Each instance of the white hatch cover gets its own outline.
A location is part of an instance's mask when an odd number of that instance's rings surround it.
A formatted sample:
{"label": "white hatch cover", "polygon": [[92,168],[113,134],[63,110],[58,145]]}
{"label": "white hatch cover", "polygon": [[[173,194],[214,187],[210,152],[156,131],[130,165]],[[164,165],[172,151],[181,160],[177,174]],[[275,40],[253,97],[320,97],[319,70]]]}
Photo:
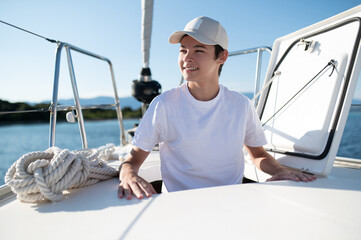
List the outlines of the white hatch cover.
{"label": "white hatch cover", "polygon": [[273,153],[282,164],[300,169],[307,170],[316,174],[327,175],[331,170],[338,149],[357,82],[361,65],[359,56],[361,27],[361,5],[348,11],[276,40],[274,44],[269,66],[266,76],[266,82],[273,81],[262,94],[257,110],[268,140],[267,151]]}

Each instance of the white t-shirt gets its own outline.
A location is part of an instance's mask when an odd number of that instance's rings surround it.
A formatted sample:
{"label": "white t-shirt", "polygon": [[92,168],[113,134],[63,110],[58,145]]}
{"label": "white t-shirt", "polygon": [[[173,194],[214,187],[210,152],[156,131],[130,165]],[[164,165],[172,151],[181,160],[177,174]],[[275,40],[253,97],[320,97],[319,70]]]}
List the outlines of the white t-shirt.
{"label": "white t-shirt", "polygon": [[160,147],[161,171],[164,183],[168,191],[173,191],[241,183],[244,171],[244,165],[243,144],[253,147],[266,145],[266,139],[258,117],[250,100],[242,94],[232,91],[221,85],[218,95],[210,101],[197,101],[190,93],[186,83],[179,87],[165,92],[154,99],[150,105],[138,127],[133,140],[133,144],[143,150],[150,152],[158,142]]}

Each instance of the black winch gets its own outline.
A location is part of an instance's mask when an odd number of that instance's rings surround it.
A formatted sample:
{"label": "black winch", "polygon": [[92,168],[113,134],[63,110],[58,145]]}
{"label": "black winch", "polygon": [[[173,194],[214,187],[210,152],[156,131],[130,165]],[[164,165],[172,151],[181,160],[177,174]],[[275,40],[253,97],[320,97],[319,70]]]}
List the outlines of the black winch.
{"label": "black winch", "polygon": [[139,101],[145,104],[149,104],[153,99],[161,93],[161,84],[154,80],[151,80],[151,73],[150,68],[142,68],[141,73],[140,79],[138,80],[133,80],[132,87],[132,96],[136,98]]}

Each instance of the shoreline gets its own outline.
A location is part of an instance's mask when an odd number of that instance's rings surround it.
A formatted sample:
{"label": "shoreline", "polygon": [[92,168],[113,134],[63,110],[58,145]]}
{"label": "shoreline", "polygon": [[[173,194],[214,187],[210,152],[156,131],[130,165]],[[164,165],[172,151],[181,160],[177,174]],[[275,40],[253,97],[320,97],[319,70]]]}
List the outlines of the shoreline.
{"label": "shoreline", "polygon": [[[21,125],[40,124],[49,124],[49,120],[47,121],[38,120],[34,121],[20,121],[4,122],[0,122],[0,127],[5,126],[17,125]],[[84,119],[84,122],[95,122],[117,120],[117,118],[103,118],[99,119]],[[138,120],[141,118],[127,117],[126,117],[122,119],[125,120]],[[68,123],[65,119],[63,120],[57,120],[57,123]],[[69,123],[70,124],[76,124],[76,122],[74,123]]]}

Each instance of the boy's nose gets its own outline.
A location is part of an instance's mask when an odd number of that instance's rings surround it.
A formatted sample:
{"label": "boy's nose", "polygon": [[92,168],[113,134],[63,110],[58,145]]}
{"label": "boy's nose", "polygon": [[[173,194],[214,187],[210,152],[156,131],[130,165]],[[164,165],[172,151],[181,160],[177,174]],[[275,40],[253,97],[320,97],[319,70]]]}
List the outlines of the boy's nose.
{"label": "boy's nose", "polygon": [[183,59],[184,59],[185,62],[188,62],[193,60],[192,54],[188,52],[188,53],[185,54]]}

